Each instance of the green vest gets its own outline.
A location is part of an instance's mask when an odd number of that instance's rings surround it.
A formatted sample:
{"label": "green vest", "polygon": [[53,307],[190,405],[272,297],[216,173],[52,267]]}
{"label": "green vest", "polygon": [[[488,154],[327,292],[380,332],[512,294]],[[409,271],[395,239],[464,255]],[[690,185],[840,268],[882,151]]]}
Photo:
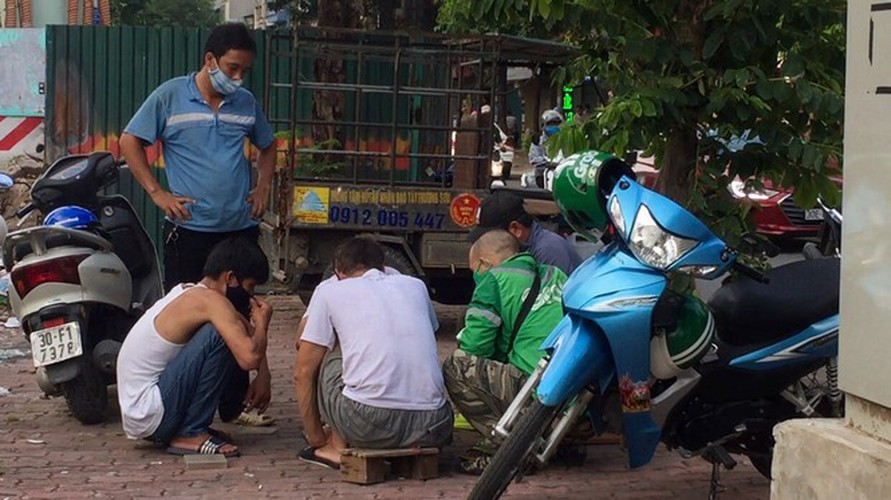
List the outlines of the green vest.
{"label": "green vest", "polygon": [[[459,347],[469,354],[503,362],[509,362],[527,375],[531,373],[544,353],[539,347],[563,317],[562,302],[562,292],[567,275],[556,267],[536,263],[535,259],[528,253],[519,253],[485,273],[477,285],[466,313],[465,326],[458,335]],[[516,336],[512,350],[508,353],[509,340],[523,303],[532,285],[536,269],[541,277],[541,286],[539,294]]]}

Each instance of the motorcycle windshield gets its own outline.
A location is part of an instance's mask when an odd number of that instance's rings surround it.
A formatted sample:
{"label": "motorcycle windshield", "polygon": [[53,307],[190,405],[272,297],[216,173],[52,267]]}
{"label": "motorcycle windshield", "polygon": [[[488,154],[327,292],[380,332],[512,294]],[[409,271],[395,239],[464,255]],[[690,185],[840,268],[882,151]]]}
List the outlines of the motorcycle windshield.
{"label": "motorcycle windshield", "polygon": [[619,236],[632,251],[635,256],[645,264],[663,271],[674,271],[685,272],[709,279],[713,279],[723,274],[733,262],[725,242],[719,238],[702,222],[688,211],[667,197],[646,188],[625,176],[614,188],[608,202],[609,213]]}

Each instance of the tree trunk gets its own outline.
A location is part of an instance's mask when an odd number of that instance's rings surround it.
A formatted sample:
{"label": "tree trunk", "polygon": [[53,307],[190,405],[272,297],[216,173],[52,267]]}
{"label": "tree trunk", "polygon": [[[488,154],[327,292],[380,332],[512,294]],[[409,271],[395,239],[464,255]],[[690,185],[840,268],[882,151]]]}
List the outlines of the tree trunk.
{"label": "tree trunk", "polygon": [[680,129],[672,132],[668,139],[659,171],[657,186],[658,191],[684,206],[688,202],[693,184],[692,177],[695,173],[697,160],[697,138],[696,131],[691,129]]}

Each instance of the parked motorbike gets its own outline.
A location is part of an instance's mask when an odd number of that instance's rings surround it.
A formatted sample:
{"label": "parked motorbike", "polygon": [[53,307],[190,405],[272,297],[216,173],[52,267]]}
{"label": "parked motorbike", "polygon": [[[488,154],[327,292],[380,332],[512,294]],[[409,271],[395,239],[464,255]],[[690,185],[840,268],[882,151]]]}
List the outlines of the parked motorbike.
{"label": "parked motorbike", "polygon": [[97,194],[118,180],[120,166],[109,152],[64,157],[55,162],[35,183],[30,191],[31,201],[16,214],[21,219],[35,210],[47,215],[42,225],[9,233],[3,245],[3,258],[11,274],[10,305],[21,321],[25,336],[30,343],[39,386],[48,395],[63,395],[72,414],[85,425],[105,421],[108,402],[107,386],[115,381],[117,354],[126,335],[139,316],[161,296],[163,291],[157,257],[151,241],[131,204],[121,195],[105,196]]}
{"label": "parked motorbike", "polygon": [[840,258],[841,254],[841,230],[843,217],[840,211],[825,204],[823,200],[818,198],[817,202],[818,206],[822,213],[824,221],[820,228],[816,242],[810,242],[806,243],[803,249],[804,257],[810,259],[827,257]]}
{"label": "parked motorbike", "polygon": [[[565,285],[563,297],[565,316],[543,344],[544,357],[498,423],[494,433],[504,440],[470,495],[471,499],[498,498],[516,476],[547,462],[570,429],[585,414],[596,433],[610,430],[624,433],[630,468],[647,465],[660,441],[686,457],[702,456],[713,464],[713,495],[720,467],[731,468],[737,464],[730,453],[746,455],[761,473],[769,477],[773,446],[772,429],[778,423],[794,417],[840,416],[842,397],[837,385],[837,360],[839,264],[837,258],[796,262],[763,273],[742,263],[736,253],[688,211],[667,198],[636,183],[630,167],[617,158],[595,151],[569,157],[555,172],[554,195],[566,219],[580,234],[593,234],[598,227],[613,235],[607,245],[577,268]],[[669,288],[669,272],[714,280],[733,270],[743,278],[725,283],[707,305],[692,294],[678,294]]]}

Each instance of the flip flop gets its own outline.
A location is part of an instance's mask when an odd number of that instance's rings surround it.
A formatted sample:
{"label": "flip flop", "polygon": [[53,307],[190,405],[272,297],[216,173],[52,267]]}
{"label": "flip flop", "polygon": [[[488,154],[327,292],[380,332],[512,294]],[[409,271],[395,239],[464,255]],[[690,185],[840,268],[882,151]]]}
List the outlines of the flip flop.
{"label": "flip flop", "polygon": [[207,433],[212,436],[219,439],[234,445],[235,443],[231,435],[224,431],[212,428],[208,428]]}
{"label": "flip flop", "polygon": [[316,447],[308,446],[297,454],[297,458],[305,462],[335,470],[340,470],[340,464],[317,456],[315,453]]}
{"label": "flip flop", "polygon": [[223,446],[230,443],[216,437],[210,436],[196,449],[192,449],[173,446],[169,446],[166,450],[167,453],[179,456],[205,454],[203,455],[221,454],[227,458],[231,458],[240,456],[240,450],[236,450],[228,453],[224,453],[220,451]]}
{"label": "flip flop", "polygon": [[251,410],[249,411],[244,411],[236,418],[235,422],[239,425],[245,426],[264,427],[273,425],[275,423],[275,419],[269,415],[260,413],[256,410]]}

